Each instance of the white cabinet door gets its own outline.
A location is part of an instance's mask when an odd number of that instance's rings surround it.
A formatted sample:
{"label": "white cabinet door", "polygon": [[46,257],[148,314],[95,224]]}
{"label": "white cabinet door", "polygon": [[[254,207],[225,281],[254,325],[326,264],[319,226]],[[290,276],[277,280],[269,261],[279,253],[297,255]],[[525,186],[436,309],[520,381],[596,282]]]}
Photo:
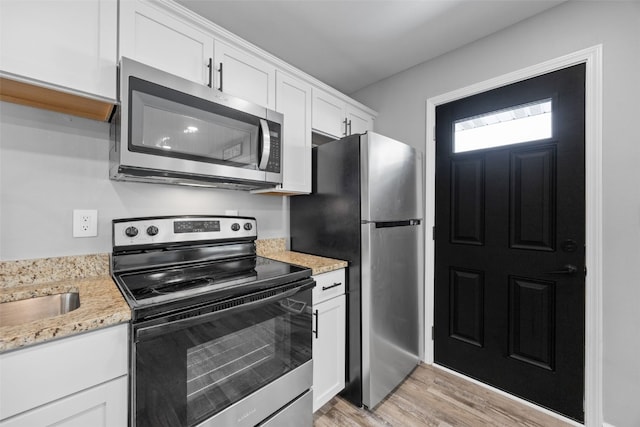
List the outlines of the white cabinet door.
{"label": "white cabinet door", "polygon": [[343,99],[316,88],[314,88],[313,93],[312,120],[312,125],[313,129],[327,135],[337,138],[341,138],[349,135],[363,133],[373,129],[373,119],[368,113],[349,104]]}
{"label": "white cabinet door", "polygon": [[[5,419],[113,379],[126,375],[128,371],[128,324],[121,324],[94,331],[27,347],[23,349],[0,354],[0,419]],[[126,401],[126,393],[120,397]]]}
{"label": "white cabinet door", "polygon": [[283,184],[275,189],[257,190],[256,193],[293,195],[297,194],[307,194],[311,192],[311,86],[286,74],[278,71],[276,75],[276,110],[284,115],[283,134],[283,153],[282,157],[283,179]]}
{"label": "white cabinet door", "polygon": [[343,389],[345,385],[345,350],[346,328],[346,298],[344,294],[314,305],[314,313],[315,317],[313,351],[313,411],[315,412]]}
{"label": "white cabinet door", "polygon": [[317,88],[313,88],[312,118],[312,125],[313,129],[319,131],[324,134],[339,138],[346,136],[346,120],[345,110],[346,104],[343,100]]}
{"label": "white cabinet door", "polygon": [[7,420],[0,422],[0,427],[48,426],[65,427],[121,427],[127,425],[128,403],[128,384],[127,375],[102,384],[45,405]]}
{"label": "white cabinet door", "polygon": [[347,130],[349,134],[361,134],[373,130],[373,121],[372,117],[363,111],[356,108],[350,105],[347,105]]}
{"label": "white cabinet door", "polygon": [[216,87],[223,92],[275,110],[275,67],[258,57],[246,52],[215,40],[215,75]]}
{"label": "white cabinet door", "polygon": [[94,0],[76,1],[54,0],[46,1],[0,0],[0,71],[40,82],[109,99],[116,99],[117,25],[117,0]]}
{"label": "white cabinet door", "polygon": [[138,0],[120,1],[120,56],[124,56],[198,83],[208,85],[213,72],[208,66],[213,54],[213,38],[209,35],[188,24],[177,17],[155,7],[150,3]]}

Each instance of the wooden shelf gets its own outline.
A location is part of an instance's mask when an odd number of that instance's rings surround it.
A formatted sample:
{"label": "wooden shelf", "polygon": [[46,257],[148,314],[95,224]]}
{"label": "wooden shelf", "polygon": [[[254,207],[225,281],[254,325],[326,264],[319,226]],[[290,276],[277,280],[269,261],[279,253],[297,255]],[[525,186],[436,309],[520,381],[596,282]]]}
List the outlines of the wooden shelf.
{"label": "wooden shelf", "polygon": [[4,101],[58,112],[101,121],[109,121],[115,104],[108,102],[89,98],[61,91],[10,79],[4,77],[0,77],[0,100]]}

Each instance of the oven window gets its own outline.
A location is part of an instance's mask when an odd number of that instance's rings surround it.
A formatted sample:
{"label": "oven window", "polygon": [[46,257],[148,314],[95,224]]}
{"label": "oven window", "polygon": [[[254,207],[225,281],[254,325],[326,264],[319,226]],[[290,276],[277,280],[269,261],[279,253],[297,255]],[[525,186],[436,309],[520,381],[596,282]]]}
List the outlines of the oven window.
{"label": "oven window", "polygon": [[188,417],[191,421],[199,420],[209,414],[214,407],[216,412],[256,390],[256,386],[267,384],[282,368],[282,361],[289,356],[285,354],[278,354],[277,336],[290,336],[290,328],[289,323],[272,319],[194,347],[187,350],[187,395]]}
{"label": "oven window", "polygon": [[201,321],[150,339],[139,340],[135,347],[136,368],[135,372],[136,418],[138,426],[170,425],[175,426],[192,426],[200,423],[303,364],[311,359],[311,291],[307,290],[290,297],[248,310],[236,310],[222,316],[213,313]]}

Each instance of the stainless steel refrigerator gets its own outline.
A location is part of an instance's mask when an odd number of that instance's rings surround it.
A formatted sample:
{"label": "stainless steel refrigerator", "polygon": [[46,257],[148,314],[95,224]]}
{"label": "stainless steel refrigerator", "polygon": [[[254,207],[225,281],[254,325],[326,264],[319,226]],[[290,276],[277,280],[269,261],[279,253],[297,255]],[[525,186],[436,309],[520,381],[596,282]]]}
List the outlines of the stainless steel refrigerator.
{"label": "stainless steel refrigerator", "polygon": [[422,171],[422,158],[411,146],[375,133],[368,132],[323,144],[313,149],[313,186],[311,195],[291,197],[290,204],[291,250],[340,259],[348,261],[347,300],[347,370],[346,386],[342,396],[359,406],[374,407],[392,391],[418,364],[423,350],[423,261],[424,249]]}

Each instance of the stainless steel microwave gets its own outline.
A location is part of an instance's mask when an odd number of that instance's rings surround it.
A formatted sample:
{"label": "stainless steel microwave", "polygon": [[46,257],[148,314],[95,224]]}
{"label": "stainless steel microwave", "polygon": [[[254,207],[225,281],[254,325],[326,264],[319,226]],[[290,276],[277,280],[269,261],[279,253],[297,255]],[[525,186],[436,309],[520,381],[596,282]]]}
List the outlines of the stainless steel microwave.
{"label": "stainless steel microwave", "polygon": [[115,180],[154,182],[248,190],[273,187],[282,182],[282,139],[283,115],[279,113],[238,98],[230,96],[210,87],[186,80],[127,58],[122,58],[119,68],[119,105],[111,122],[110,177]]}

